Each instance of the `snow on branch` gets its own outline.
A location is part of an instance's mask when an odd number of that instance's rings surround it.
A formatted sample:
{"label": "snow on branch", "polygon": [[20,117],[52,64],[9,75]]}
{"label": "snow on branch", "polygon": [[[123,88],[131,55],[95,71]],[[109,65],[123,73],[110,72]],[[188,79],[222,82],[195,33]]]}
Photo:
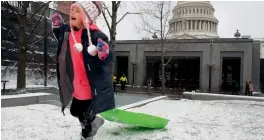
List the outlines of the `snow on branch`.
{"label": "snow on branch", "polygon": [[52,1],[49,1],[43,4],[33,13],[31,15],[29,18],[30,19],[36,15],[44,6],[49,7],[49,3]]}

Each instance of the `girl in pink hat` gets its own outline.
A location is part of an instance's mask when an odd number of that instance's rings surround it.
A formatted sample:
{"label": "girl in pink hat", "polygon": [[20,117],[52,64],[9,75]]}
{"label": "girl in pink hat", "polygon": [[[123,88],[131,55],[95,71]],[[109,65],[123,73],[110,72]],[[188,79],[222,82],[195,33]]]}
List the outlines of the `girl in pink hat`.
{"label": "girl in pink hat", "polygon": [[104,119],[96,115],[96,114],[115,108],[114,91],[113,91],[111,71],[108,66],[113,60],[113,52],[109,49],[108,42],[108,37],[94,24],[97,18],[101,14],[102,8],[102,2],[86,1],[79,1],[71,5],[70,20],[70,24],[65,24],[60,14],[56,13],[52,15],[52,25],[55,36],[58,41],[57,58],[57,75],[63,114],[64,114],[64,110],[71,101],[70,111],[73,116],[78,118],[82,127],[81,136],[81,140],[92,140],[99,128],[104,123]]}

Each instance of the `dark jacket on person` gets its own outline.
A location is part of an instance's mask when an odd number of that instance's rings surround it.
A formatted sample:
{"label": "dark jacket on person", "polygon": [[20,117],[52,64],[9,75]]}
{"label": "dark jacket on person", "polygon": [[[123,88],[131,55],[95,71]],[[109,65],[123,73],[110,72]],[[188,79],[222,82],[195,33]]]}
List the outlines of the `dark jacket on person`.
{"label": "dark jacket on person", "polygon": [[[112,75],[109,66],[113,61],[113,56],[114,56],[113,52],[110,47],[109,54],[105,60],[100,60],[96,54],[96,56],[92,56],[87,52],[87,48],[89,44],[88,40],[87,29],[83,29],[82,35],[81,37],[83,48],[82,52],[86,74],[90,84],[92,95],[92,102],[90,106],[88,106],[90,113],[90,115],[94,115],[111,109],[115,108],[115,104],[114,93],[112,83]],[[74,90],[73,85],[74,74],[73,67],[73,63],[71,57],[70,47],[69,43],[68,38],[70,31],[70,26],[67,24],[62,24],[59,29],[53,29],[53,33],[58,41],[57,52],[57,77],[60,94],[60,99],[62,107],[62,111],[64,114],[64,110],[72,99],[72,94]],[[91,36],[92,44],[96,46],[98,38],[100,38],[108,44],[108,38],[105,34],[100,31],[96,30],[90,30]]]}

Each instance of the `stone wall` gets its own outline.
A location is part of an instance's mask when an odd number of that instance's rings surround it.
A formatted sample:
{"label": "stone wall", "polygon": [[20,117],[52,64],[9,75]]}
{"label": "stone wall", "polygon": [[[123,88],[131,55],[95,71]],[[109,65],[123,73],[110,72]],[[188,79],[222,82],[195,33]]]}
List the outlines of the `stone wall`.
{"label": "stone wall", "polygon": [[[259,75],[255,73],[259,73],[259,55],[254,54],[259,51],[258,47],[260,46],[260,42],[254,42],[250,39],[228,39],[220,38],[218,39],[214,39],[212,50],[212,62],[213,66],[212,71],[212,77],[211,90],[217,92],[220,90],[220,86],[222,69],[222,57],[232,57],[236,56],[241,58],[241,78],[240,86],[244,87],[245,81],[249,80],[253,80],[253,81],[257,87],[259,83]],[[128,74],[129,83],[132,83],[133,75],[133,63],[137,64],[136,65],[135,75],[135,85],[140,86],[144,83],[144,79],[146,74],[146,56],[160,56],[160,52],[156,52],[158,50],[160,51],[160,42],[157,40],[141,40],[139,41],[118,41],[115,49],[116,53],[116,56],[128,56],[129,59]],[[196,56],[200,57],[200,88],[204,91],[208,91],[209,83],[209,70],[208,66],[210,65],[210,39],[191,39],[189,40],[166,40],[164,44],[164,50],[168,50],[165,56]],[[157,50],[152,49],[154,45]],[[169,50],[170,46],[175,46],[170,48]]]}

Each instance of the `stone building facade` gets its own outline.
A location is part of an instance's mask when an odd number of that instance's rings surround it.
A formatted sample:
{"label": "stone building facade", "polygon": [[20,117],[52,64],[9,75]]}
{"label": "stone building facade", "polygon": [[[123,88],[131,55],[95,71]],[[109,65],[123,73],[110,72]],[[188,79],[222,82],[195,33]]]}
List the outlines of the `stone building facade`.
{"label": "stone building facade", "polygon": [[[172,56],[172,59],[179,57],[199,57],[199,66],[198,70],[199,76],[199,84],[198,89],[202,91],[209,91],[209,66],[212,65],[211,76],[211,92],[218,92],[222,91],[222,85],[224,73],[223,63],[232,62],[227,58],[236,59],[239,61],[235,61],[240,65],[235,65],[231,64],[236,71],[235,73],[239,73],[237,80],[240,86],[240,90],[244,92],[244,83],[247,81],[253,81],[255,87],[259,87],[260,75],[260,42],[249,39],[218,38],[213,40],[213,44],[210,46],[210,39],[187,39],[189,40],[178,39],[166,40],[165,43],[164,50],[169,50],[164,54],[168,57]],[[150,57],[156,57],[160,58],[161,53],[154,50],[152,45],[156,45],[156,49],[160,50],[159,44],[162,43],[157,40],[139,40],[137,41],[118,41],[115,48],[117,59],[115,65],[115,73],[117,73],[119,68],[121,68],[118,63],[118,61],[122,61],[117,57],[122,57],[121,59],[127,58],[127,75],[130,85],[134,80],[134,85],[139,86],[143,86],[147,78],[148,73],[155,70],[155,68],[147,67],[148,59]],[[224,66],[228,68],[230,66]],[[193,70],[190,74],[194,72]]]}

